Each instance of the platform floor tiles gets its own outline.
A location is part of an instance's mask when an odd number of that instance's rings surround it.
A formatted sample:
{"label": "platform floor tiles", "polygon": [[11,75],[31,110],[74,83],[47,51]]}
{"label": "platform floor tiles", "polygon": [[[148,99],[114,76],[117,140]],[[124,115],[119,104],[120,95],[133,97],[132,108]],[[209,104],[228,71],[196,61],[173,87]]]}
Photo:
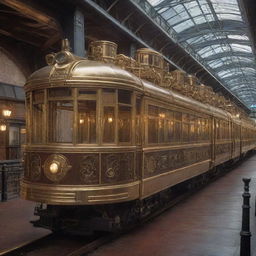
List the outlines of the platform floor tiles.
{"label": "platform floor tiles", "polygon": [[256,223],[254,213],[254,205],[256,186],[256,154],[230,172],[178,205],[148,223],[113,242],[102,247],[90,254],[90,256],[192,256],[239,256],[240,252],[240,237],[242,209],[241,210],[243,185],[242,180],[243,176],[252,178],[250,190],[252,194],[251,201],[251,216],[252,246],[252,256],[256,256]]}
{"label": "platform floor tiles", "polygon": [[[254,204],[256,188],[256,154],[235,169],[190,197],[187,200],[168,210],[158,217],[131,232],[91,253],[90,256],[201,256],[239,256],[241,222],[242,208],[241,210],[243,188],[242,177],[248,177],[252,178],[250,189],[252,194],[251,201],[252,256],[256,256],[256,217],[254,217]],[[4,250],[46,235],[49,231],[38,228],[33,228],[29,221],[35,218],[33,214],[34,203],[19,199],[15,199],[7,202],[0,203],[0,253]]]}

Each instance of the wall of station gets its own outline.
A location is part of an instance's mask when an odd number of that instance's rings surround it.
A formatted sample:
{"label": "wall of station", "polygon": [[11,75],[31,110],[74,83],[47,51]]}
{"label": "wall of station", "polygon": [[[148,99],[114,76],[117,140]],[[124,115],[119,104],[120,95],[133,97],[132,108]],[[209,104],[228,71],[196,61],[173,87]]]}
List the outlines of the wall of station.
{"label": "wall of station", "polygon": [[12,56],[2,49],[0,47],[0,82],[15,85],[22,86],[25,84],[26,78],[22,71],[21,70],[15,62],[15,60]]}

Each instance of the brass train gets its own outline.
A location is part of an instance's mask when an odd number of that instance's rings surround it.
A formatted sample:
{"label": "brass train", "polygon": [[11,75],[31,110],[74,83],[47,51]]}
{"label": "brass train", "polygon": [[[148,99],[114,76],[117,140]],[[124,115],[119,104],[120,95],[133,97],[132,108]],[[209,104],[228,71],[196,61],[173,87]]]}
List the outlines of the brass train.
{"label": "brass train", "polygon": [[106,230],[126,224],[147,215],[158,205],[164,204],[175,186],[202,176],[226,162],[240,158],[247,152],[256,147],[255,124],[246,114],[229,100],[213,92],[210,87],[199,84],[196,78],[178,70],[170,72],[168,65],[160,54],[149,49],[138,49],[136,55],[136,60],[121,54],[117,54],[117,44],[106,41],[98,41],[90,43],[88,59],[77,57],[70,52],[68,41],[64,39],[60,53],[46,55],[47,66],[37,71],[30,76],[25,86],[26,96],[27,142],[24,155],[25,173],[21,185],[21,194],[22,198],[40,203],[35,212],[40,218],[35,225],[56,230],[71,230],[102,229]]}

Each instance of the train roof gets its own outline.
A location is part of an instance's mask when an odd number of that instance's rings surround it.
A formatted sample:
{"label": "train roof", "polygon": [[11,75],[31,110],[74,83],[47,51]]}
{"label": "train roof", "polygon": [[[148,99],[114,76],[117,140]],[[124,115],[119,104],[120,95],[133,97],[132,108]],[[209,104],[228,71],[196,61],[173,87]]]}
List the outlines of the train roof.
{"label": "train roof", "polygon": [[144,91],[146,95],[147,95],[151,97],[160,99],[173,104],[177,106],[184,107],[191,110],[195,111],[198,113],[202,113],[210,115],[219,116],[217,117],[222,118],[226,119],[231,118],[231,114],[226,111],[218,108],[216,108],[208,104],[204,104],[200,102],[175,92],[155,85],[147,81],[143,80]]}
{"label": "train roof", "polygon": [[63,65],[56,64],[47,66],[40,69],[35,72],[29,77],[25,86],[25,90],[30,90],[37,89],[40,87],[45,87],[49,86],[49,82],[53,86],[82,86],[103,86],[101,85],[109,86],[118,86],[118,88],[122,87],[142,91],[143,89],[142,83],[140,79],[131,73],[112,64],[99,62],[85,59],[79,59]]}

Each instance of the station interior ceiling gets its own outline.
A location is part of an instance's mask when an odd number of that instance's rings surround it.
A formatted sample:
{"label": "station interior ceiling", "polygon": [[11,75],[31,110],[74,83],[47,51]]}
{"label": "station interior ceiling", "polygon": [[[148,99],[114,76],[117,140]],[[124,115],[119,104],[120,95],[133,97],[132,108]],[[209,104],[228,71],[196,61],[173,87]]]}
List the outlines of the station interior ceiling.
{"label": "station interior ceiling", "polygon": [[197,77],[201,83],[212,86],[214,91],[232,99],[241,107],[248,112],[253,111],[256,106],[256,74],[255,51],[255,30],[256,26],[254,16],[256,9],[256,5],[253,0],[145,0],[64,0],[46,1],[40,0],[36,1],[28,0],[0,0],[0,46],[11,50],[18,46],[19,52],[16,57],[28,59],[29,73],[44,65],[44,56],[48,53],[59,49],[60,41],[65,35],[65,29],[67,21],[75,8],[79,8],[83,11],[85,19],[85,41],[87,46],[92,40],[109,40],[118,43],[118,52],[132,56],[131,48],[148,47],[160,52],[170,64],[171,70],[180,69]]}

